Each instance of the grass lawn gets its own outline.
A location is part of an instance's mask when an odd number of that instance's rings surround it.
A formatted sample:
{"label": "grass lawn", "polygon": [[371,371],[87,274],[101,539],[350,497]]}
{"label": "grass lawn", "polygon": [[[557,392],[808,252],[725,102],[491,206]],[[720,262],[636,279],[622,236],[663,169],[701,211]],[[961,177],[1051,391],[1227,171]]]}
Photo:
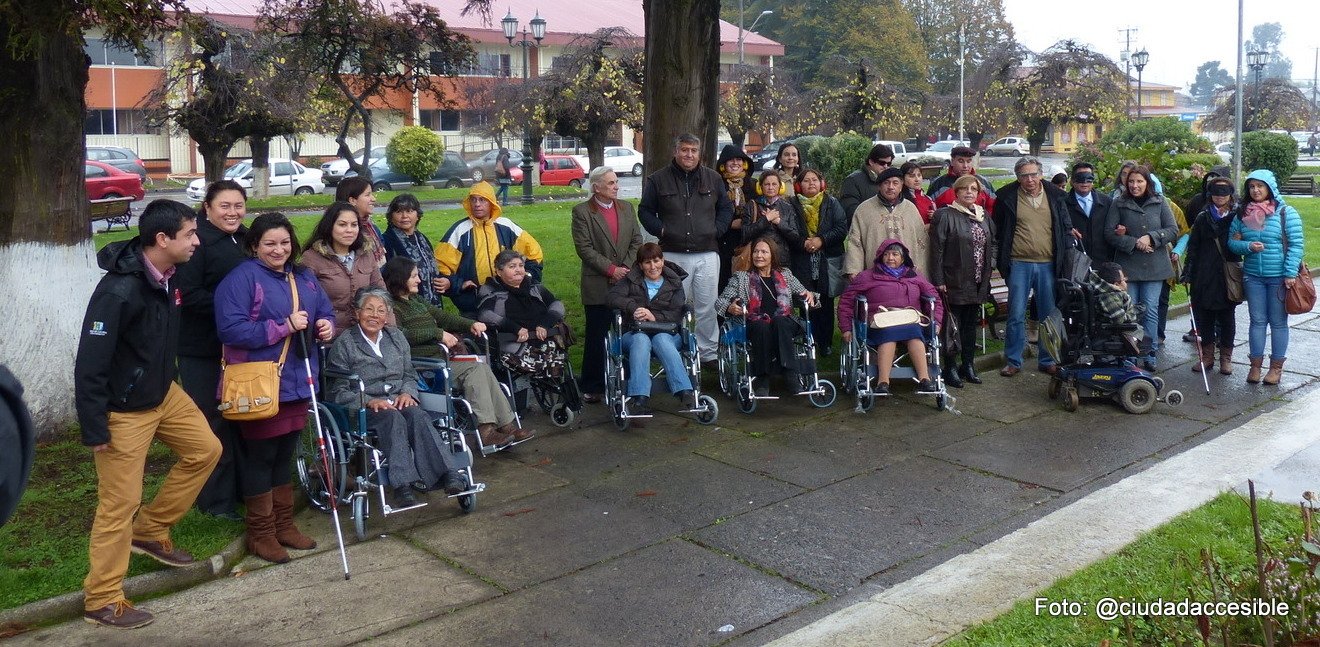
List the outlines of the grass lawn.
{"label": "grass lawn", "polygon": [[[1096,618],[1093,606],[1085,617],[1053,617],[1035,612],[1034,597],[1082,602],[1083,611],[1104,597],[1139,601],[1180,600],[1189,597],[1189,587],[1199,581],[1198,591],[1204,586],[1200,557],[1202,549],[1210,549],[1231,577],[1255,570],[1253,534],[1247,499],[1229,491],[1145,535],[1112,556],[1058,581],[1040,593],[1017,603],[1012,610],[945,643],[946,647],[1065,645],[1127,645],[1126,628],[1121,618],[1108,622]],[[1277,548],[1283,546],[1288,538],[1301,536],[1301,523],[1297,507],[1269,501],[1258,501],[1264,542]],[[1143,618],[1131,618],[1137,645],[1173,644],[1163,633],[1176,627],[1181,634],[1195,635],[1196,618],[1168,620],[1158,628],[1151,628]]]}
{"label": "grass lawn", "polygon": [[[306,209],[329,206],[334,200],[334,191],[328,187],[328,193],[292,196],[273,196],[262,199],[252,199],[247,202],[248,209],[254,211],[267,211],[277,209]],[[459,202],[470,192],[469,188],[436,189],[429,187],[411,187],[404,191],[388,191],[375,194],[377,203],[382,205],[382,210],[393,198],[401,193],[413,193],[422,203],[448,201]],[[567,186],[535,186],[533,192],[535,196],[550,196],[562,198],[570,198],[576,196],[586,197],[585,190]],[[516,200],[522,196],[521,187],[510,187],[510,200]]]}
{"label": "grass lawn", "polygon": [[[75,429],[61,434],[58,440],[38,446],[31,482],[13,518],[0,531],[0,608],[6,609],[81,589],[88,566],[88,538],[97,501],[95,470],[90,450],[82,445]],[[173,530],[175,543],[201,560],[217,553],[243,531],[243,524],[202,515],[192,509]],[[161,443],[153,443],[147,458],[144,501],[154,496],[176,456]],[[150,558],[134,555],[130,561],[129,576],[167,568]]]}

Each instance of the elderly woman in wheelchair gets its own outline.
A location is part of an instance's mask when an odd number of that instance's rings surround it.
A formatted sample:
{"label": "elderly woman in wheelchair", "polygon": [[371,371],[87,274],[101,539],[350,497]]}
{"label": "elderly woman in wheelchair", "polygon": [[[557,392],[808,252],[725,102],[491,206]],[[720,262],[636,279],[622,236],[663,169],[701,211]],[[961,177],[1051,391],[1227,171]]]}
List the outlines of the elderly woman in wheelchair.
{"label": "elderly woman in wheelchair", "polygon": [[[839,324],[844,342],[850,347],[844,365],[854,365],[864,376],[870,369],[860,365],[859,358],[869,354],[862,346],[875,347],[877,379],[873,395],[889,395],[891,373],[899,342],[904,344],[918,383],[917,393],[938,394],[942,389],[931,379],[930,360],[925,338],[934,328],[931,322],[942,321],[943,307],[935,287],[917,273],[907,247],[896,239],[890,239],[881,244],[873,267],[857,273],[839,300]],[[864,393],[869,390],[869,377],[864,385],[854,376],[845,376],[849,388]],[[857,312],[857,304],[865,304],[866,312]],[[865,339],[856,338],[865,333]]]}
{"label": "elderly woman in wheelchair", "polygon": [[440,486],[450,496],[467,490],[469,484],[460,471],[454,456],[433,425],[431,415],[419,406],[418,375],[413,366],[408,342],[400,330],[385,325],[390,312],[390,296],[380,288],[364,288],[355,295],[354,304],[357,323],[338,337],[329,352],[327,367],[329,374],[353,374],[359,379],[357,385],[346,379],[332,379],[329,390],[330,401],[355,410],[365,402],[367,431],[375,436],[385,457],[387,481],[379,484],[392,488],[395,503],[402,508],[419,505],[412,492],[415,483],[421,490]]}

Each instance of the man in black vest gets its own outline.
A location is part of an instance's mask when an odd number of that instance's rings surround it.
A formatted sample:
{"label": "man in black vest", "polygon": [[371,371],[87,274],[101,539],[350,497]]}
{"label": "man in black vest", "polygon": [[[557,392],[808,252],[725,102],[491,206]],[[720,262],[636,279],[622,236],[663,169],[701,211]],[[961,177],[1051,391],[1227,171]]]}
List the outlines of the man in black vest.
{"label": "man in black vest", "polygon": [[702,362],[716,361],[718,349],[718,326],[713,306],[717,297],[720,267],[717,239],[729,229],[733,213],[732,204],[725,191],[722,177],[715,170],[700,165],[701,139],[686,133],[675,138],[673,163],[646,177],[639,207],[639,220],[647,231],[658,238],[666,260],[674,262],[688,272],[684,283],[689,301],[694,304],[697,340]]}

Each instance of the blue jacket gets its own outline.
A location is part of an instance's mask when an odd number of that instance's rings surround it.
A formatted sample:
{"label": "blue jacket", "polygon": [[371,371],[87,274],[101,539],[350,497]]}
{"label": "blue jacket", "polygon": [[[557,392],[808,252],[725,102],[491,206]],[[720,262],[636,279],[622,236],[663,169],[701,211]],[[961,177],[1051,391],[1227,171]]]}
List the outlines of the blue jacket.
{"label": "blue jacket", "polygon": [[[285,273],[271,270],[260,260],[252,258],[233,269],[215,289],[215,313],[218,336],[222,343],[223,359],[227,364],[254,361],[278,361],[285,339],[293,332],[284,320],[292,313],[292,297]],[[308,312],[310,334],[314,334],[316,321],[323,319],[333,322],[336,318],[330,300],[311,271],[300,267],[294,267],[294,274],[299,293],[299,309]],[[299,354],[299,341],[296,337],[291,340],[289,351],[281,374],[280,402],[288,402],[311,398],[306,371]],[[314,377],[319,374],[318,355],[313,348],[310,354],[310,364]]]}
{"label": "blue jacket", "polygon": [[[1257,180],[1266,183],[1276,204],[1275,213],[1266,217],[1262,229],[1258,231],[1247,227],[1241,219],[1246,207],[1239,209],[1239,213],[1230,226],[1228,245],[1231,252],[1244,256],[1243,270],[1245,274],[1260,277],[1295,277],[1303,258],[1304,238],[1302,219],[1299,213],[1284,202],[1279,192],[1274,174],[1270,170],[1259,169],[1248,174],[1248,180]],[[1256,241],[1264,243],[1265,249],[1259,253],[1250,251],[1250,243]],[[1288,243],[1285,257],[1281,223],[1285,221]],[[1244,187],[1243,195],[1247,195]]]}

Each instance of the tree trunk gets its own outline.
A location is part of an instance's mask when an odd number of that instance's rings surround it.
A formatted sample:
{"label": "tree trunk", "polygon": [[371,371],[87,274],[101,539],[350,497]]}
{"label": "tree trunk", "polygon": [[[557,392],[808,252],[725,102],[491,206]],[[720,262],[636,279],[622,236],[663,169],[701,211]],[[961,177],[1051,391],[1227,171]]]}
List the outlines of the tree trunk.
{"label": "tree trunk", "polygon": [[252,197],[260,199],[270,195],[270,178],[269,157],[270,139],[262,137],[250,137],[249,142],[252,155],[254,173],[252,191]]}
{"label": "tree trunk", "polygon": [[608,136],[608,126],[607,128],[581,137],[580,140],[587,150],[589,163],[588,171],[604,165],[604,150]]}
{"label": "tree trunk", "polygon": [[[33,45],[33,56],[17,61],[9,47],[0,48],[0,97],[0,130],[8,137],[0,155],[0,245],[0,297],[6,305],[0,320],[0,361],[6,364],[24,384],[25,396],[40,435],[48,439],[73,422],[73,363],[85,307],[101,272],[97,269],[90,237],[89,210],[83,177],[85,104],[84,91],[88,77],[88,62],[78,35],[57,30],[46,34]],[[13,23],[0,18],[0,43],[13,43]]]}
{"label": "tree trunk", "polygon": [[232,144],[223,144],[215,142],[206,142],[193,139],[197,142],[199,154],[203,157],[204,173],[207,184],[223,179],[226,168],[225,163]]}
{"label": "tree trunk", "polygon": [[1027,136],[1030,155],[1038,157],[1045,139],[1046,134],[1051,124],[1051,120],[1045,119],[1027,119]]}
{"label": "tree trunk", "polygon": [[733,145],[740,149],[744,147],[747,132],[743,130],[736,130],[728,129],[729,134],[732,141]]}
{"label": "tree trunk", "polygon": [[719,28],[719,0],[644,0],[645,24],[644,120],[646,173],[651,173],[669,163],[673,156],[673,140],[679,134],[690,133],[702,138],[704,163],[713,165],[718,128]]}

